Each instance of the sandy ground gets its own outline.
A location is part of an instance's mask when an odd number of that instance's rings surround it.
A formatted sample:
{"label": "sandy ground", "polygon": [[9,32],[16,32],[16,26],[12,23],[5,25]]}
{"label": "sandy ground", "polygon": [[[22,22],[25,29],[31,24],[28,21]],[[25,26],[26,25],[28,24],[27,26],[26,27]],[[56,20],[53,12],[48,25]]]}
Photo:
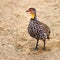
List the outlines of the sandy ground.
{"label": "sandy ground", "polygon": [[[0,0],[0,60],[60,60],[60,0]],[[39,44],[39,49],[36,51],[32,50],[35,46],[36,40],[34,38],[30,37],[27,31],[27,27],[29,23],[30,17],[28,13],[26,13],[26,10],[30,7],[35,7],[37,10],[37,16],[38,20],[48,25],[49,26],[51,31],[50,40],[46,40],[46,50],[44,51],[42,50],[43,46],[43,43],[40,39]]]}

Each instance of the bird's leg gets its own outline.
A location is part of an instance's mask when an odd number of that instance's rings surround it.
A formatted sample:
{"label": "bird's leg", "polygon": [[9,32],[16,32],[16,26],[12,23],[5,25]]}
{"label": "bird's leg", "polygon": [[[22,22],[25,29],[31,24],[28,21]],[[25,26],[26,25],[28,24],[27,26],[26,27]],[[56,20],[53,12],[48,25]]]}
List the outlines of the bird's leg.
{"label": "bird's leg", "polygon": [[38,41],[37,39],[36,48],[38,48]]}
{"label": "bird's leg", "polygon": [[37,40],[36,45],[37,46],[33,49],[36,50],[38,49],[38,41],[40,40]]}
{"label": "bird's leg", "polygon": [[47,49],[46,48],[45,46],[46,42],[45,41],[47,40],[42,40],[44,41],[44,45],[43,50]]}

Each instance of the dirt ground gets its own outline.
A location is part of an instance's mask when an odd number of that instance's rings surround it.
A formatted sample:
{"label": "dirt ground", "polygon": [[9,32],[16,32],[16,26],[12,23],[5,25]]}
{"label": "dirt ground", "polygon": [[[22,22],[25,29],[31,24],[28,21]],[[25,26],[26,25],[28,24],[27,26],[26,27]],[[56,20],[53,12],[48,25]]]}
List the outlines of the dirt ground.
{"label": "dirt ground", "polygon": [[[0,60],[60,60],[60,0],[0,0]],[[33,49],[35,46],[36,40],[34,38],[30,37],[27,31],[27,27],[29,23],[30,17],[28,13],[26,13],[26,10],[29,8],[32,7],[36,8],[37,12],[37,16],[38,20],[48,25],[51,31],[50,40],[46,40],[46,48],[45,52],[43,49],[42,51],[43,45],[43,43],[40,39],[39,44],[39,49],[36,51],[33,50]]]}

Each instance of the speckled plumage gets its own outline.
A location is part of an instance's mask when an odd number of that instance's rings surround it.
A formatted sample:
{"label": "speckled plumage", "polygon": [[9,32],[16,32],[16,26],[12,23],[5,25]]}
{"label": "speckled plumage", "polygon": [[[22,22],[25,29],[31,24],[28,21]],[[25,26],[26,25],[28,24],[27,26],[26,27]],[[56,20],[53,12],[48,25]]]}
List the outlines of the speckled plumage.
{"label": "speckled plumage", "polygon": [[30,20],[30,22],[28,28],[28,32],[30,35],[31,36],[37,39],[42,39],[43,40],[49,38],[50,32],[50,31],[49,27],[45,24],[39,21],[35,18],[34,20]]}

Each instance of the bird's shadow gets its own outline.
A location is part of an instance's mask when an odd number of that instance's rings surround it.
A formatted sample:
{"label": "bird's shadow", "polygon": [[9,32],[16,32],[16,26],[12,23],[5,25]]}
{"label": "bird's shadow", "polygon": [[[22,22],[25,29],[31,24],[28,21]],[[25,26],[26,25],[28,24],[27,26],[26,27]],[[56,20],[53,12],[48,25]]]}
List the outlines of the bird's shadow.
{"label": "bird's shadow", "polygon": [[39,47],[37,50],[33,50],[33,48],[30,48],[31,53],[36,54],[44,53],[45,52],[49,52],[53,50],[58,50],[56,49],[60,50],[60,42],[53,42],[48,45],[50,46],[46,46],[46,49],[44,50],[43,51],[43,47]]}

